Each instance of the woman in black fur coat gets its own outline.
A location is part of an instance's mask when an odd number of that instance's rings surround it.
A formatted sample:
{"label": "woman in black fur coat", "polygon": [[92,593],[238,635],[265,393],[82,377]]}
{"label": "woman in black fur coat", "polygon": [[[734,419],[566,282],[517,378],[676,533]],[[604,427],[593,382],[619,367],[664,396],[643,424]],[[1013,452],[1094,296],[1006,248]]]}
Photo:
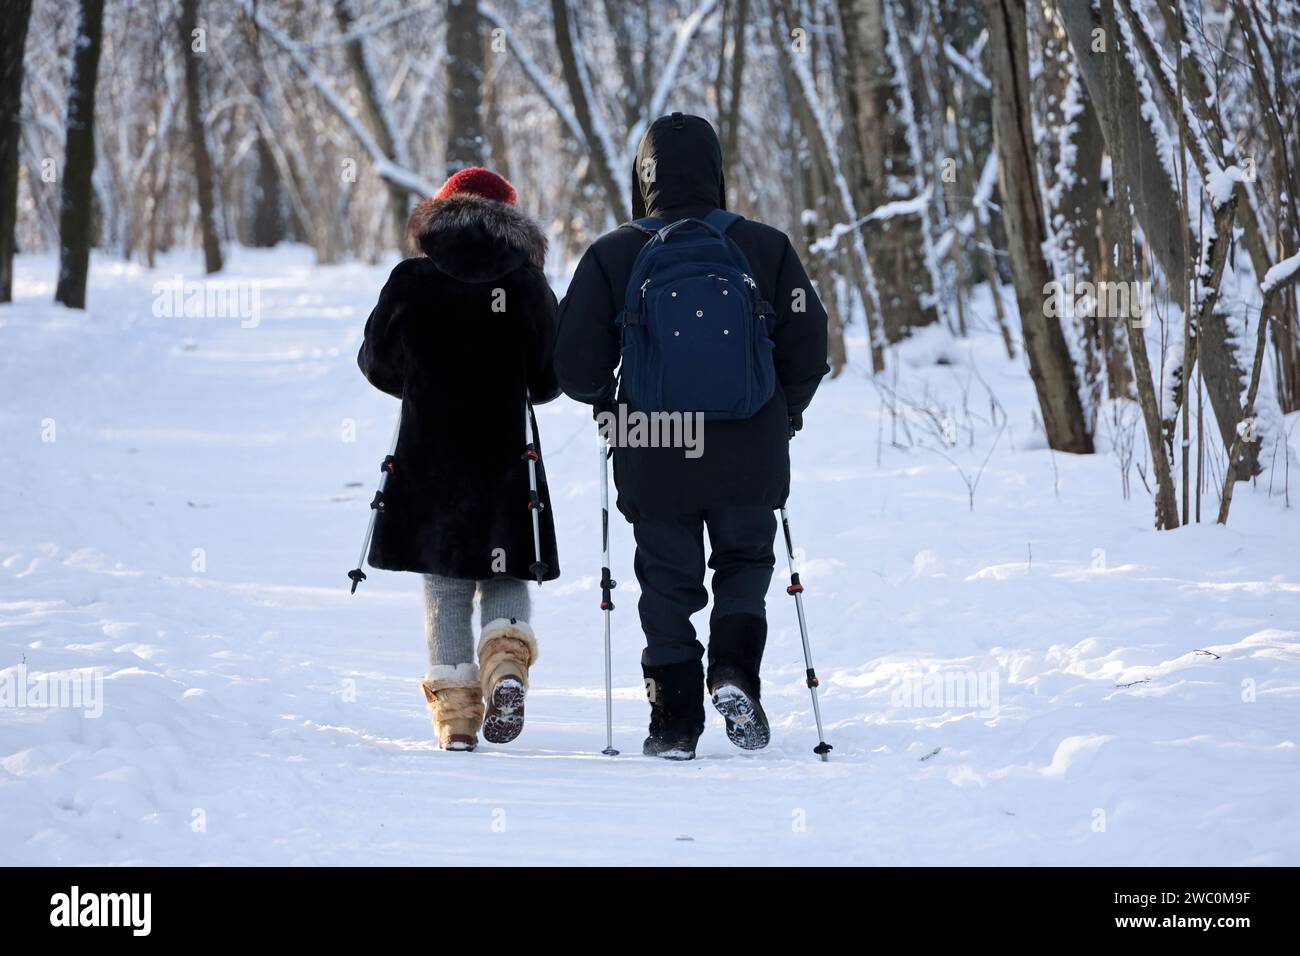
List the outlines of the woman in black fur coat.
{"label": "woman in black fur coat", "polygon": [[[529,620],[528,578],[554,579],[559,573],[550,498],[541,461],[537,466],[542,567],[536,567],[524,430],[527,405],[550,401],[560,392],[552,365],[556,301],[543,272],[547,242],[541,228],[515,206],[515,191],[506,180],[482,168],[469,168],[454,174],[436,195],[422,202],[410,217],[409,236],[424,255],[403,261],[393,270],[367,323],[357,363],[372,385],[402,400],[401,423],[395,457],[368,560],[373,567],[424,574],[429,665],[422,687],[443,749],[473,750],[480,724],[487,740],[506,743],[521,732],[529,666],[537,659],[537,644]],[[471,617],[476,591],[481,605],[481,633],[476,664]]]}

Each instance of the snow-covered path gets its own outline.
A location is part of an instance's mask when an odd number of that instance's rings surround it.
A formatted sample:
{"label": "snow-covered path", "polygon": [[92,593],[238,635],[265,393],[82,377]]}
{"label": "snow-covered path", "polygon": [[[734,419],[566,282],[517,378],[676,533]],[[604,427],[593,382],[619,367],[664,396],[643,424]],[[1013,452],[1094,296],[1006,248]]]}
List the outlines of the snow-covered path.
{"label": "snow-covered path", "polygon": [[[775,727],[769,751],[744,755],[710,725],[695,763],[671,764],[639,756],[644,723],[629,529],[615,521],[615,739],[625,756],[604,758],[595,437],[587,410],[563,399],[540,410],[565,576],[536,593],[535,623],[543,646],[522,738],[469,756],[436,751],[416,681],[424,668],[418,579],[375,571],[354,597],[346,586],[397,404],[364,384],[353,363],[363,322],[387,270],[355,265],[315,269],[304,249],[268,253],[234,250],[229,278],[257,284],[261,321],[154,317],[152,285],[196,264],[179,256],[153,272],[97,258],[86,316],[51,306],[55,266],[49,257],[19,257],[15,304],[0,311],[0,679],[96,667],[104,676],[102,717],[71,709],[0,706],[0,863],[921,863],[1300,863],[1300,574],[1297,509],[1285,509],[1281,482],[1237,493],[1231,524],[1155,534],[1142,486],[1124,503],[1113,457],[1051,456],[1031,428],[1032,393],[1022,365],[1006,361],[993,334],[955,343],[934,332],[906,345],[900,389],[988,414],[988,394],[968,375],[972,362],[1010,417],[970,509],[956,468],[932,451],[877,445],[882,402],[858,369],[824,386],[793,449],[796,475],[791,503],[833,761],[818,763],[795,618],[778,572],[771,594],[765,701]],[[977,469],[997,430],[977,425],[973,447],[952,452],[964,468]],[[965,681],[986,693],[981,701],[961,698]]]}

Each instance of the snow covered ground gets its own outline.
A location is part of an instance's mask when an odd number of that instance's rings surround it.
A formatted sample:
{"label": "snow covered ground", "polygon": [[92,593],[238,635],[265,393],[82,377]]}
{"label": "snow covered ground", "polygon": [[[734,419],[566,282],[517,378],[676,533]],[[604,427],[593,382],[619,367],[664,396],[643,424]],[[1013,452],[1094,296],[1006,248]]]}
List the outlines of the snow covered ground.
{"label": "snow covered ground", "polygon": [[[375,571],[355,597],[346,588],[397,404],[365,384],[353,364],[364,320],[388,270],[355,264],[316,269],[306,249],[233,251],[228,279],[250,308],[223,318],[171,318],[154,284],[197,275],[193,255],[171,257],[154,270],[96,258],[87,314],[51,306],[56,264],[47,256],[19,257],[15,305],[0,308],[0,683],[11,691],[0,713],[0,864],[833,863],[888,864],[1300,864],[1300,564],[1295,560],[1300,513],[1285,506],[1280,462],[1273,486],[1239,490],[1230,523],[1156,534],[1142,483],[1125,503],[1114,457],[1051,455],[1032,426],[1032,391],[1022,362],[1008,363],[993,333],[956,343],[936,331],[903,346],[898,390],[954,411],[957,465],[974,473],[999,431],[988,423],[990,391],[1008,415],[971,507],[959,469],[935,451],[894,446],[879,392],[857,366],[823,387],[793,448],[795,478],[791,503],[833,760],[819,763],[794,613],[778,572],[771,593],[765,703],[775,725],[772,747],[754,755],[731,748],[714,718],[693,763],[671,764],[638,755],[645,724],[629,528],[615,522],[615,740],[624,756],[604,758],[596,448],[588,411],[564,399],[539,410],[565,574],[536,595],[535,623],[543,647],[522,738],[469,755],[436,751],[416,681],[424,668],[418,579]],[[90,707],[33,707],[31,697],[75,671]]]}

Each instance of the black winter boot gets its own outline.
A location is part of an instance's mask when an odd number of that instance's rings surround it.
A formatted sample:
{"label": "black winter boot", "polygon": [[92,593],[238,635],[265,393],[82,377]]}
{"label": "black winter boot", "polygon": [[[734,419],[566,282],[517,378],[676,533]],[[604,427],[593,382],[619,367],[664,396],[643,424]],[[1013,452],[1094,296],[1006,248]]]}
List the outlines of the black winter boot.
{"label": "black winter boot", "polygon": [[643,745],[643,755],[676,760],[694,760],[697,741],[704,729],[703,682],[703,665],[696,660],[658,667],[643,666],[647,694],[651,707],[649,734]]}
{"label": "black winter boot", "polygon": [[761,684],[759,674],[767,627],[765,619],[755,615],[739,614],[722,618],[713,624],[708,651],[709,662],[708,685],[714,707],[725,718],[727,735],[731,742],[742,749],[757,750],[766,747],[770,740],[770,727],[760,701]]}

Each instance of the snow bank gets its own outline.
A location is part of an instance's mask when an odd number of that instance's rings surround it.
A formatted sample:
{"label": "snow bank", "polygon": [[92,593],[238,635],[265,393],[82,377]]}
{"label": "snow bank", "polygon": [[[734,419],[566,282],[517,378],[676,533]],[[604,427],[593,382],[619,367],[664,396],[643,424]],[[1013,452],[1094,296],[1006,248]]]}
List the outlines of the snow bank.
{"label": "snow bank", "polygon": [[[1156,534],[1140,480],[1126,503],[1113,457],[1054,455],[1043,448],[1025,367],[1005,359],[990,314],[972,315],[977,336],[957,343],[933,328],[890,355],[900,372],[874,384],[863,373],[865,341],[848,343],[856,364],[819,394],[793,447],[792,514],[833,760],[819,763],[796,623],[779,572],[772,585],[764,702],[774,724],[772,747],[754,755],[732,749],[713,718],[694,763],[673,765],[638,756],[645,720],[629,528],[614,521],[615,742],[624,756],[604,758],[596,457],[589,411],[563,399],[539,409],[566,576],[535,593],[534,623],[542,645],[525,732],[514,744],[464,755],[436,751],[416,681],[424,670],[420,589],[414,576],[374,572],[354,598],[347,581],[397,404],[366,386],[353,365],[361,327],[389,268],[346,265],[315,270],[304,249],[269,252],[233,251],[227,281],[258,284],[261,321],[154,316],[152,287],[179,272],[196,279],[197,259],[175,255],[151,270],[95,259],[87,315],[48,305],[56,266],[50,257],[19,257],[15,304],[0,308],[0,424],[0,685],[56,674],[100,674],[102,715],[83,707],[0,706],[0,864],[768,863],[1295,864],[1300,861],[1296,728],[1300,725],[1300,578],[1293,555],[1300,524],[1278,487],[1239,490],[1231,524]],[[1002,428],[971,505],[961,473],[977,469]]]}

